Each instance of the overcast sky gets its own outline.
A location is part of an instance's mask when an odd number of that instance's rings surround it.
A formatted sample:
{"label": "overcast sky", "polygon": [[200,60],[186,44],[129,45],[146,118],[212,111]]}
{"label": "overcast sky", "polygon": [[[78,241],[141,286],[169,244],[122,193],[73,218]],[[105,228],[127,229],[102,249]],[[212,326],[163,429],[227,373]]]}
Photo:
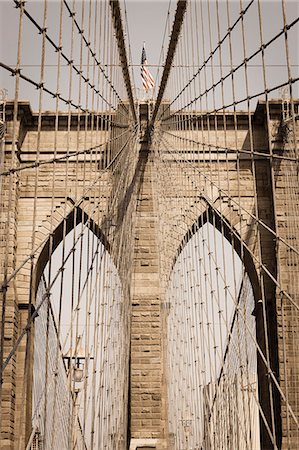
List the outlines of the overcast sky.
{"label": "overcast sky", "polygon": [[[162,47],[164,42],[164,58],[166,54],[176,6],[176,0],[153,1],[143,0],[120,0],[123,14],[123,22],[131,47],[131,62],[134,67],[135,86],[139,89],[142,87],[139,67],[143,42],[145,41],[147,56],[154,78],[157,74],[157,65],[164,62],[160,58]],[[0,0],[0,60],[14,68],[16,62],[18,21],[19,12],[14,6],[13,0]],[[23,73],[38,81],[41,50],[41,36],[25,16],[23,30],[22,64],[31,65],[22,69]],[[269,85],[276,85],[287,79],[284,44],[284,35],[265,50],[266,65],[272,66],[267,73]],[[263,28],[264,42],[268,41],[283,28],[281,5],[281,0],[262,0]],[[258,29],[257,0],[249,9],[245,16],[245,25],[247,36],[248,56],[260,46]],[[289,32],[289,40],[293,79],[298,77],[299,39],[299,27],[298,22]],[[48,0],[48,33],[56,43],[58,39],[59,0]],[[48,48],[46,56],[46,63],[54,66],[47,68],[46,84],[54,89],[57,71],[55,67],[57,57],[53,49]],[[14,79],[6,70],[0,69],[0,88],[8,89],[8,98],[14,98]],[[26,83],[21,81],[20,94],[20,99],[29,99],[36,110],[38,97],[37,91]],[[29,0],[26,4],[26,8],[38,22],[42,25],[43,0]],[[285,0],[287,21],[290,24],[299,14],[299,2],[290,0]],[[258,84],[262,82],[261,70],[256,68],[250,68],[249,73],[252,83],[250,89],[259,89]],[[237,36],[233,36],[233,52],[236,60],[241,57],[242,47],[240,31],[236,30]],[[219,4],[221,20],[221,31],[223,36],[227,29],[226,4],[225,0],[220,0]],[[65,13],[64,34],[64,48],[67,54],[70,38],[71,21]],[[217,45],[217,32],[215,14],[216,1],[210,1],[212,21],[213,46]],[[240,9],[240,2],[236,0],[230,0],[229,5],[232,23],[238,16]],[[62,91],[68,87],[68,79],[66,69],[62,69]],[[55,102],[45,95],[45,102],[44,109],[54,109]],[[228,52],[224,44],[223,49],[224,64],[228,62]],[[76,0],[76,9],[80,10],[81,0]],[[294,90],[294,96],[298,96],[298,82]],[[250,0],[242,0],[243,7],[247,6]],[[253,63],[262,63],[258,57]],[[208,2],[203,1],[204,11]],[[279,92],[274,92],[272,96],[277,97]],[[89,6],[89,0],[85,0],[85,5]],[[200,29],[197,36],[200,40]],[[127,25],[126,20],[125,9],[127,13]],[[235,80],[241,72],[239,70]],[[244,84],[243,78],[239,82]]]}
{"label": "overcast sky", "polygon": [[[124,27],[127,31],[125,16],[125,5],[126,5],[132,56],[132,65],[140,65],[142,45],[145,40],[148,60],[150,64],[158,65],[169,7],[172,12],[175,8],[176,1],[125,1],[121,0]],[[14,67],[16,63],[18,23],[19,10],[13,7],[13,0],[0,0],[0,60],[6,64]],[[34,65],[38,67],[24,67],[23,72],[38,80],[39,74],[39,67],[41,46],[40,45],[41,37],[25,17],[23,24],[23,45],[21,57],[22,64]],[[58,38],[58,15],[60,2],[55,0],[48,0],[48,32],[50,36],[54,36],[56,42]],[[29,0],[26,4],[26,9],[36,18],[38,23],[42,25],[43,0]],[[5,71],[0,68],[0,88],[7,88],[9,98],[14,97],[14,79]],[[36,103],[36,91],[27,84],[21,91],[21,99],[29,98]],[[141,88],[140,66],[134,68],[136,88]],[[52,78],[56,79],[56,72],[54,68],[48,68],[48,74],[52,74]],[[66,24],[71,30],[71,21],[67,18]],[[76,0],[77,11],[80,7],[80,1]],[[153,73],[155,76],[157,68],[153,68]],[[50,63],[54,63],[53,55]],[[67,37],[64,44],[67,45]],[[89,1],[84,2],[87,6]],[[52,49],[48,52],[53,54]]]}

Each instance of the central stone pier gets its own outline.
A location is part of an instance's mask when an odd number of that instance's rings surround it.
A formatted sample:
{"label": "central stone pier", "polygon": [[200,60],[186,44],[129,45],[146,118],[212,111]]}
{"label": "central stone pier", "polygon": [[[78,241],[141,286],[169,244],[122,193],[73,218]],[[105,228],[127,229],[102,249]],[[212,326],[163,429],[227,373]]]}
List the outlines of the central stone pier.
{"label": "central stone pier", "polygon": [[163,394],[162,329],[160,287],[159,280],[159,259],[157,237],[157,217],[154,210],[152,184],[152,164],[149,152],[148,130],[147,129],[149,109],[149,105],[145,103],[139,106],[141,128],[140,149],[137,179],[137,209],[134,260],[133,287],[131,326],[131,359],[130,372],[131,376],[130,391],[130,427],[131,439],[130,450],[153,448],[158,450],[167,448],[166,443],[166,432],[165,428],[166,418]]}

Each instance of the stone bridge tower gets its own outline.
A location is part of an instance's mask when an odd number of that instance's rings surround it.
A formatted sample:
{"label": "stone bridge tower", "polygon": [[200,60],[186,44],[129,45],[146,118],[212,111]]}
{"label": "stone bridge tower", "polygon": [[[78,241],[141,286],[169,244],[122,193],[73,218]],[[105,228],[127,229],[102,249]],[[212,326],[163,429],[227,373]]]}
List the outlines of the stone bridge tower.
{"label": "stone bridge tower", "polygon": [[[281,102],[273,100],[270,104],[270,130],[266,118],[266,105],[261,101],[252,115],[254,148],[261,154],[253,158],[250,152],[248,114],[240,112],[236,114],[228,113],[218,121],[218,137],[226,126],[226,140],[233,140],[236,126],[238,131],[238,144],[244,151],[241,158],[235,153],[225,151],[225,142],[217,142],[223,149],[221,160],[217,154],[206,167],[213,178],[206,182],[204,175],[197,177],[189,169],[188,160],[182,170],[172,158],[168,160],[169,169],[177,187],[176,192],[169,192],[165,204],[169,205],[167,226],[161,235],[155,190],[156,177],[155,162],[155,140],[151,141],[147,126],[149,105],[145,103],[139,106],[140,133],[135,166],[132,174],[133,190],[121,194],[120,199],[123,220],[134,203],[123,201],[126,194],[136,197],[134,240],[130,314],[130,332],[127,343],[130,348],[128,395],[130,450],[141,448],[171,449],[167,424],[167,364],[164,353],[164,345],[167,340],[165,325],[167,309],[162,275],[169,274],[176,256],[200,215],[207,221],[211,210],[215,211],[215,227],[224,226],[227,239],[233,241],[250,277],[254,292],[256,304],[257,341],[262,349],[266,348],[265,338],[269,340],[271,366],[278,375],[282,392],[286,392],[286,376],[299,380],[298,333],[294,332],[299,322],[298,310],[285,304],[285,292],[291,291],[293,278],[298,277],[298,256],[291,261],[284,247],[274,240],[270,230],[275,230],[283,241],[291,238],[293,247],[298,248],[298,231],[293,227],[296,211],[292,211],[286,188],[290,183],[299,195],[298,173],[289,173],[287,160],[273,159],[271,155],[279,156],[288,151],[283,128]],[[38,173],[38,184],[34,180],[34,167],[37,132],[37,116],[32,112],[28,103],[24,102],[18,105],[17,135],[16,152],[12,147],[13,104],[7,105],[5,142],[2,146],[3,167],[11,167],[11,159],[15,159],[13,166],[22,169],[13,171],[3,181],[1,198],[3,215],[0,222],[1,267],[2,279],[6,280],[2,287],[6,320],[1,338],[4,344],[4,360],[15,346],[26,323],[29,303],[34,307],[31,276],[38,277],[41,270],[35,266],[41,254],[45,267],[48,249],[42,253],[49,238],[52,234],[52,251],[59,242],[59,225],[65,220],[70,229],[74,205],[80,206],[80,214],[91,216],[97,227],[105,229],[106,202],[113,189],[113,174],[106,171],[87,199],[84,195],[84,185],[94,183],[96,168],[100,173],[104,149],[95,161],[80,159],[75,163],[69,162],[67,184],[65,184],[66,163],[57,161],[55,185],[49,190],[53,167],[41,166]],[[3,373],[2,381],[1,448],[8,450],[25,448],[31,432],[32,359],[24,374],[24,359],[27,351],[33,356],[33,339],[26,348],[24,339]],[[262,361],[258,358],[259,397],[266,416],[270,416],[270,402],[274,401],[277,440],[279,448],[286,449],[287,407],[274,385],[273,399],[269,398],[267,386],[270,374],[266,372]],[[45,111],[42,118],[41,140],[44,153],[50,158],[53,147],[55,116]],[[78,133],[76,114],[72,118],[72,127],[69,131],[61,113],[58,137],[62,148],[69,139],[71,149],[78,150],[77,142],[71,133]],[[79,130],[79,141],[91,144],[103,142],[105,130],[100,131],[95,139],[92,135],[92,126],[89,122],[87,130]],[[299,415],[298,386],[292,383],[288,387],[288,397],[295,414]],[[38,255],[31,257],[30,233],[33,217],[34,201],[37,202],[35,221],[35,244],[39,249]],[[178,198],[184,202],[188,221],[182,221],[174,207]],[[262,317],[262,306],[271,319],[271,327],[265,335]],[[272,448],[265,429],[261,427],[262,449]],[[169,248],[164,249],[160,242],[168,233],[174,240]],[[218,190],[214,167],[220,165],[223,173]],[[231,199],[238,198],[245,210],[240,210]],[[256,222],[251,212],[257,211],[263,226]],[[213,135],[213,123],[206,125],[206,133]],[[226,179],[230,180],[230,197],[223,195],[228,187]],[[292,131],[292,139],[298,140],[298,128]],[[19,272],[12,283],[9,278],[17,268]],[[264,300],[261,296],[261,278],[264,283]],[[100,203],[97,211],[91,213],[95,202]],[[23,260],[29,261],[29,265],[18,268]],[[278,289],[275,282],[278,277],[283,288]],[[199,150],[198,165],[202,163],[203,155]],[[291,292],[293,298],[299,300],[298,292]],[[178,150],[188,153],[190,149],[182,147]],[[260,242],[257,241],[257,228],[260,232]],[[291,448],[295,448],[298,443],[292,441]],[[200,120],[200,115],[195,114],[194,120]],[[295,106],[298,115],[298,102]]]}

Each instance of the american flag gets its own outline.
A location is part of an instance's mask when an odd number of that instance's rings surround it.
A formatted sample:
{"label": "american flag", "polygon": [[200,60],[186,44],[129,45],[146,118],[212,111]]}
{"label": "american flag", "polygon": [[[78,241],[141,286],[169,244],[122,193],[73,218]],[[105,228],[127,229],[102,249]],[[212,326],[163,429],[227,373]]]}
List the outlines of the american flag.
{"label": "american flag", "polygon": [[143,86],[146,91],[146,93],[149,89],[154,87],[155,85],[154,79],[148,69],[148,63],[146,57],[145,46],[143,45],[141,60],[141,79],[142,77]]}

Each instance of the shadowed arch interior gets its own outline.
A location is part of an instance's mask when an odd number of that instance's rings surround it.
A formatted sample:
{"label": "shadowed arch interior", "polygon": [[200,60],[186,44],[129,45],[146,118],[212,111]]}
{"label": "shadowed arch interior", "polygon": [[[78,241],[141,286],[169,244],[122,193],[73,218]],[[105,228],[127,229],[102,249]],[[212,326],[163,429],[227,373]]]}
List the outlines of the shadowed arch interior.
{"label": "shadowed arch interior", "polygon": [[[255,265],[252,257],[248,249],[243,245],[241,240],[238,236],[238,233],[229,223],[217,210],[208,205],[207,204],[207,209],[202,213],[185,234],[178,248],[172,264],[172,270],[175,265],[177,259],[186,245],[192,237],[201,227],[207,223],[209,223],[217,229],[227,240],[231,244],[241,260],[250,279],[254,294],[255,302],[257,302],[261,297],[261,290]],[[213,223],[211,220],[213,217]]]}
{"label": "shadowed arch interior", "polygon": [[110,245],[105,235],[99,226],[80,208],[76,206],[68,215],[57,227],[52,234],[47,240],[40,254],[36,265],[35,274],[35,292],[36,292],[44,270],[51,256],[62,241],[65,236],[74,229],[74,227],[81,223],[86,224],[88,229],[91,230],[100,241],[108,252],[110,253]]}

